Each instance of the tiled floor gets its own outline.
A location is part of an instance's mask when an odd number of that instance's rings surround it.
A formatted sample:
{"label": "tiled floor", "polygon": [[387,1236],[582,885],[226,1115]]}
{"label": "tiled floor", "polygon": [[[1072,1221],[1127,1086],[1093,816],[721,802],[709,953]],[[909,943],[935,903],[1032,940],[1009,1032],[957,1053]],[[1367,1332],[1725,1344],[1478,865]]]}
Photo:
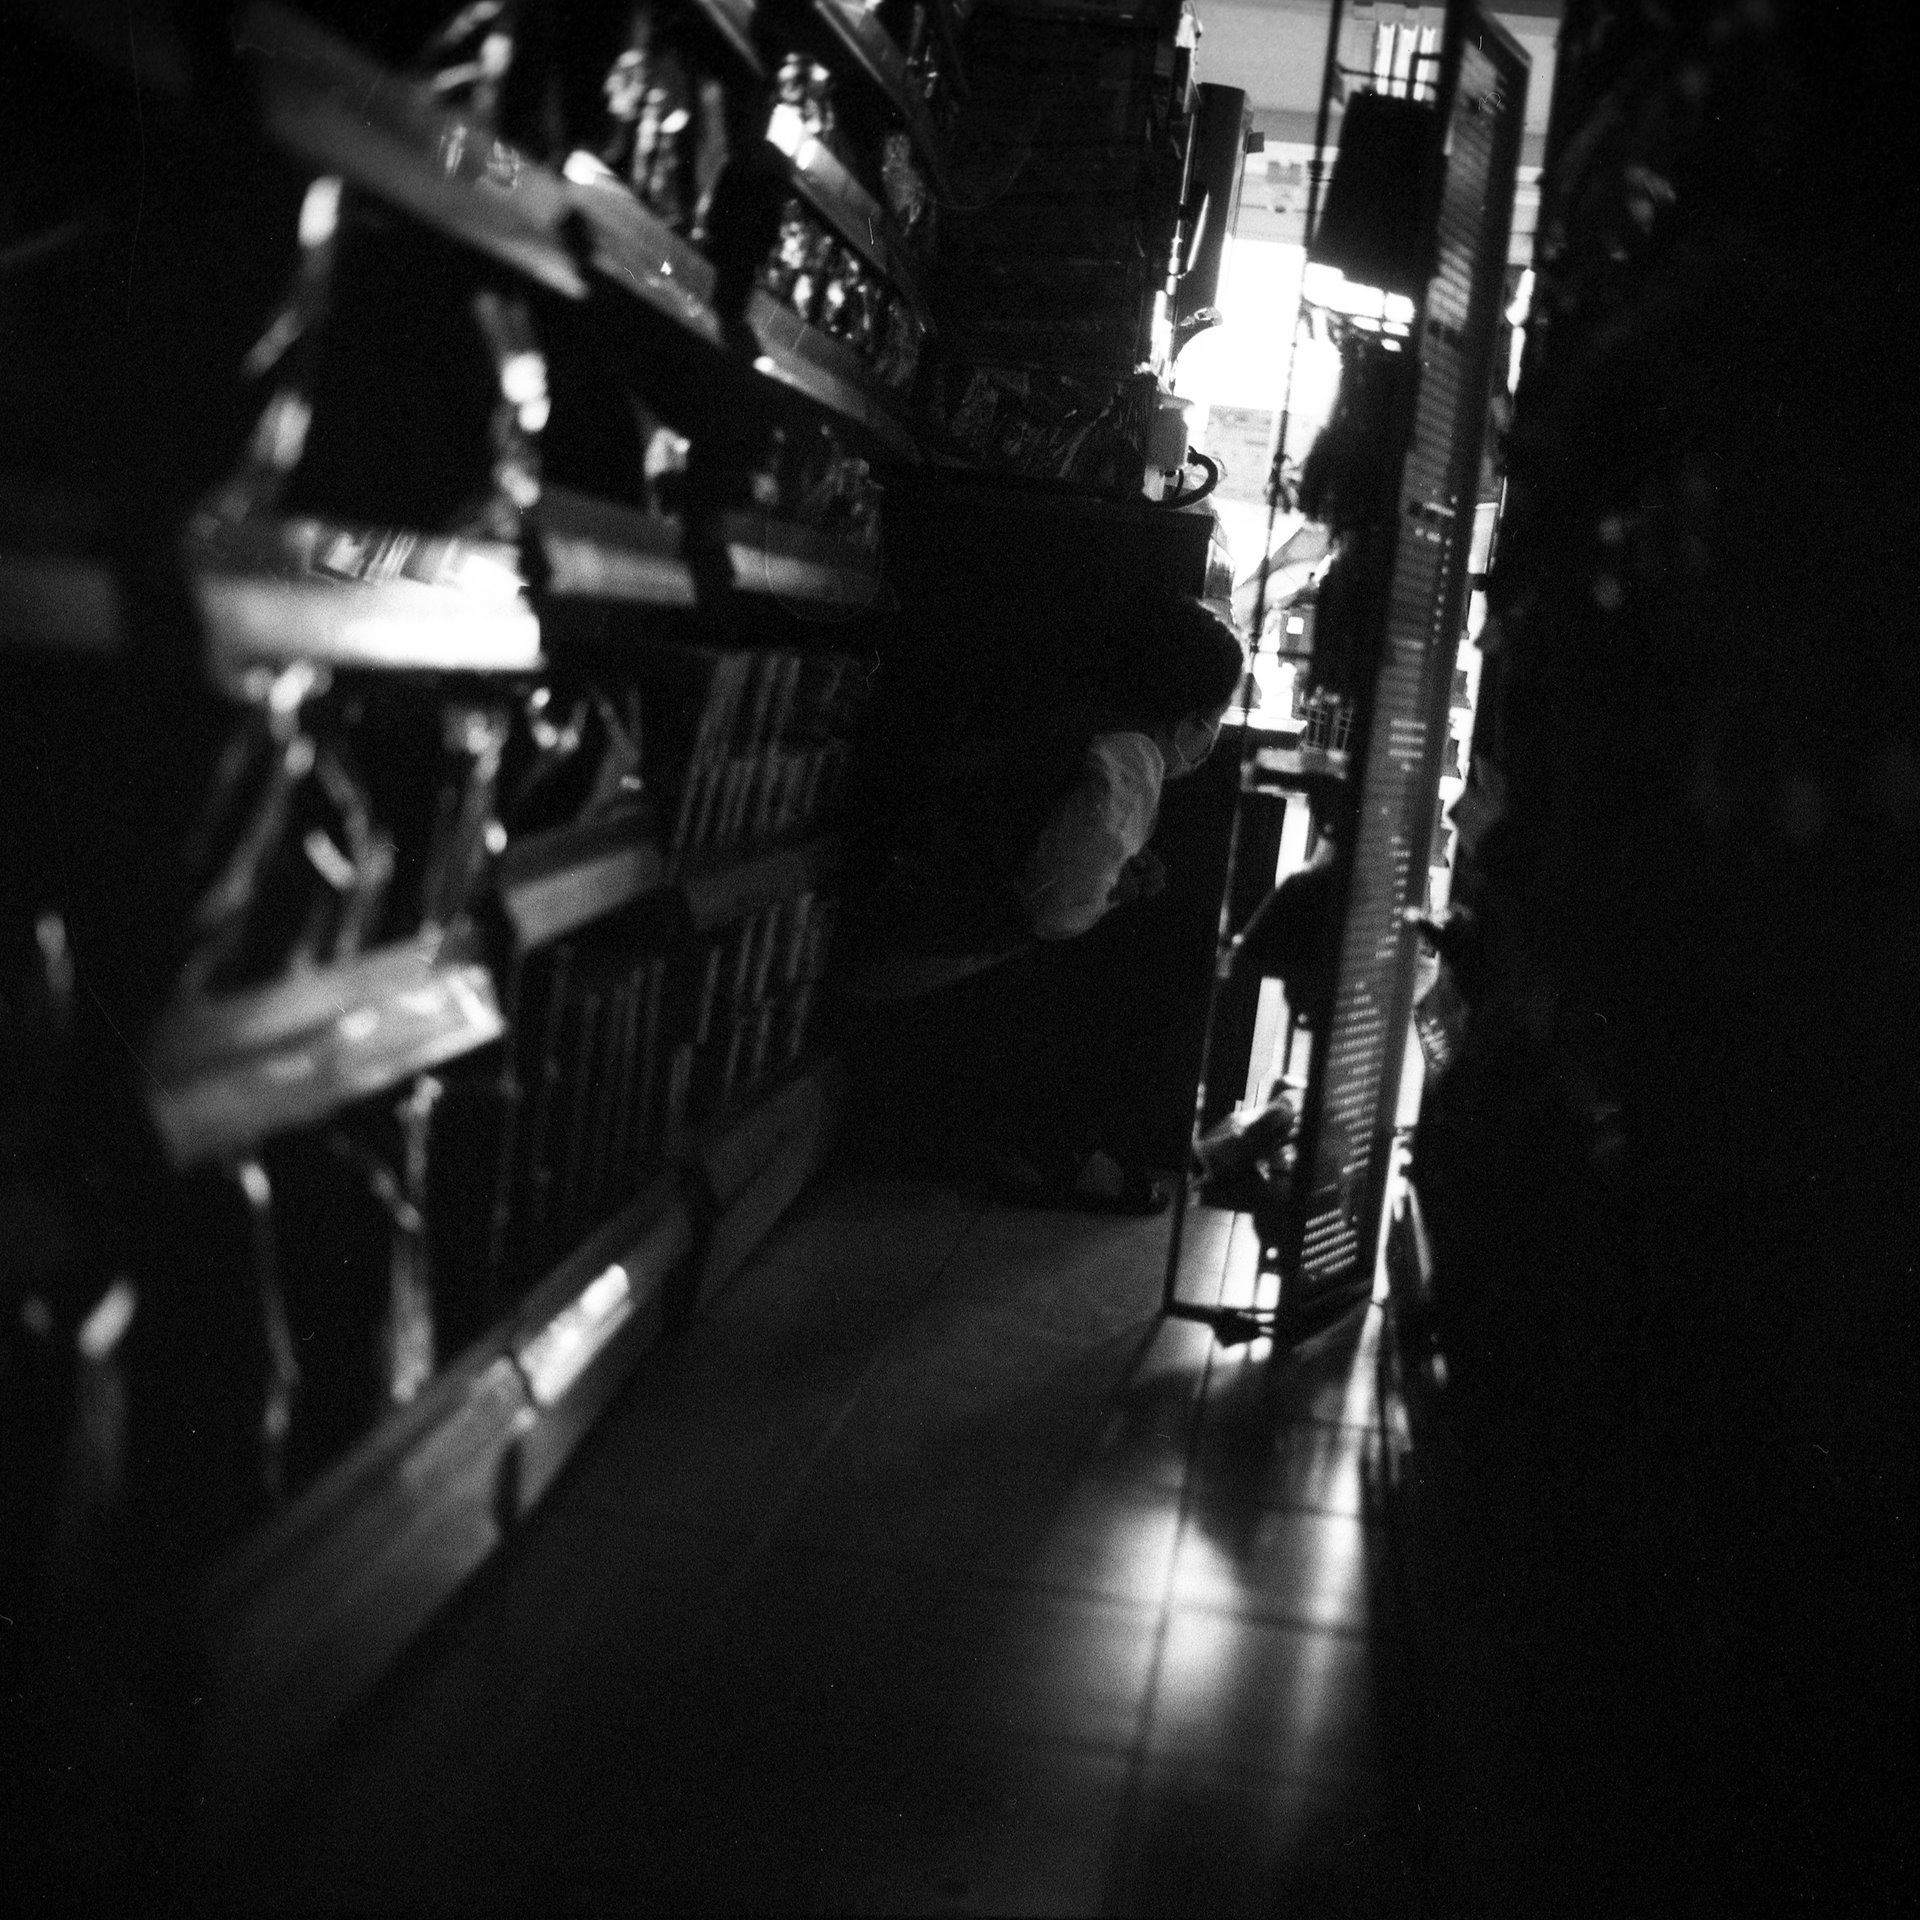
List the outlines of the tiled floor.
{"label": "tiled floor", "polygon": [[[659,1350],[543,1509],[335,1746],[250,1869],[244,1896],[306,1907],[574,1908],[962,1912],[1391,1914],[1401,1881],[1375,1744],[1362,1480],[1373,1324],[1357,1316],[1292,1355],[1216,1347],[1205,1328],[1157,1317],[1167,1224],[1007,1210],[926,1185],[844,1183],[810,1199],[683,1339]],[[1185,1271],[1190,1298],[1245,1300],[1251,1251],[1223,1215],[1194,1214]]]}

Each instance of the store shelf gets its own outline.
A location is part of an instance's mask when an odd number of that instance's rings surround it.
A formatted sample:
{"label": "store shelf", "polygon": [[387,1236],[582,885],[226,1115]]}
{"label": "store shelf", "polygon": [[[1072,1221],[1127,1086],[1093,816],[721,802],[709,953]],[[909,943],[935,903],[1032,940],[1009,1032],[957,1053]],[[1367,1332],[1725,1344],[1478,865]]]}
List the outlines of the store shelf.
{"label": "store shelf", "polygon": [[670,1177],[661,1176],[633,1206],[588,1238],[504,1325],[440,1374],[411,1406],[397,1414],[215,1570],[202,1589],[200,1616],[207,1660],[206,1763],[210,1774],[237,1795],[266,1797],[277,1774],[371,1688],[405,1646],[485,1560],[545,1489],[659,1328],[666,1280],[693,1250],[692,1227]]}
{"label": "store shelf", "polygon": [[829,1157],[837,1140],[845,1099],[844,1075],[836,1059],[826,1056],[788,1076],[746,1110],[707,1130],[696,1150],[696,1161],[718,1211],[700,1252],[694,1295],[696,1307],[706,1304],[761,1243]]}
{"label": "store shelf", "polygon": [[800,845],[779,846],[684,875],[678,882],[695,931],[705,933],[768,905],[819,885],[838,868],[841,848],[837,837],[823,836]]}
{"label": "store shelf", "polygon": [[811,0],[810,10],[845,55],[852,70],[879,94],[906,130],[942,199],[950,197],[942,148],[924,104],[916,92],[902,51],[877,16],[856,0]]}
{"label": "store shelf", "polygon": [[562,488],[546,487],[533,514],[531,532],[538,553],[541,595],[556,599],[691,609],[698,599],[694,577],[684,557],[684,531],[680,523]]}
{"label": "store shelf", "polygon": [[268,134],[297,159],[375,194],[446,236],[502,262],[564,295],[582,299],[588,290],[562,235],[571,202],[563,180],[496,138],[484,124],[436,103],[426,90],[280,5],[256,4],[238,18],[235,43],[252,68]]}
{"label": "store shelf", "polygon": [[874,554],[840,538],[748,511],[729,514],[722,521],[722,535],[737,588],[743,592],[769,595],[782,601],[824,606],[867,607],[877,604],[885,591]]}
{"label": "store shelf", "polygon": [[592,267],[602,278],[716,352],[726,352],[725,335],[713,305],[717,276],[712,262],[645,207],[621,181],[584,155],[569,160],[567,177],[561,182],[567,208],[585,224]]}
{"label": "store shelf", "polygon": [[533,671],[542,665],[539,626],[525,594],[517,553],[512,547],[390,529],[355,529],[309,520],[237,523],[207,519],[190,532],[184,555],[206,630],[210,666],[216,678],[230,680],[252,664],[309,660],[336,667],[486,673]]}
{"label": "store shelf", "polygon": [[919,445],[897,418],[875,376],[851,349],[805,322],[762,289],[755,289],[750,296],[745,319],[758,351],[754,366],[760,374],[862,429],[892,456],[909,463],[918,463]]}
{"label": "store shelf", "polygon": [[830,226],[906,297],[923,325],[931,325],[931,315],[915,264],[893,217],[819,140],[808,132],[799,112],[789,105],[776,104],[768,117],[767,142],[782,156],[794,188]]}
{"label": "store shelf", "polygon": [[621,813],[525,837],[510,844],[497,864],[498,894],[521,951],[530,951],[621,909],[665,883],[665,863],[653,834],[650,810],[634,807]]}
{"label": "store shelf", "polygon": [[467,941],[442,935],[401,944],[275,983],[172,1009],[158,1020],[143,1056],[148,1109],[173,1165],[182,1169],[246,1152],[277,1133],[315,1124],[355,1101],[370,1097],[500,1038],[505,1029],[490,973],[473,956]]}

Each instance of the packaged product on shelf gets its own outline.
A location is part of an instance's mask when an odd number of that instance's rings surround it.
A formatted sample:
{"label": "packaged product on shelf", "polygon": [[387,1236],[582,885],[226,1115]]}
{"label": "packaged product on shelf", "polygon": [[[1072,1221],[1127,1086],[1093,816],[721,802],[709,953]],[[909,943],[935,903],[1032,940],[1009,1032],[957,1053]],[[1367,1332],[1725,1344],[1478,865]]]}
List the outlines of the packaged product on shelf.
{"label": "packaged product on shelf", "polygon": [[261,1207],[269,1215],[273,1266],[297,1365],[297,1382],[287,1410],[286,1491],[295,1491],[371,1429],[383,1412],[421,1384],[420,1365],[432,1355],[431,1299],[417,1269],[419,1216],[404,1192],[404,1157],[394,1113],[376,1101],[324,1129],[271,1142],[259,1156],[268,1186]]}
{"label": "packaged product on shelf", "polygon": [[487,861],[506,716],[499,704],[462,702],[443,710],[414,688],[381,686],[320,698],[326,679],[302,665],[283,670],[236,718],[184,858],[200,890],[186,929],[186,954],[176,979],[176,999],[185,1002],[343,964],[374,947],[458,923],[473,900]]}
{"label": "packaged product on shelf", "polygon": [[691,1042],[683,1041],[674,1046],[669,1058],[661,1112],[661,1158],[668,1160],[677,1159],[685,1150],[690,1116],[689,1103],[694,1074],[695,1052]]}
{"label": "packaged product on shelf", "polygon": [[514,541],[540,486],[539,435],[548,413],[545,362],[524,289],[508,275],[337,180],[313,185],[301,217],[303,257],[280,313],[248,357],[244,371],[263,397],[253,440],[240,467],[212,497],[215,517],[235,523],[274,513],[361,528],[391,528],[496,541]]}
{"label": "packaged product on shelf", "polygon": [[747,1004],[753,968],[755,921],[751,915],[738,920],[729,931],[724,987],[723,1009],[729,1019],[736,1017],[740,1008]]}
{"label": "packaged product on shelf", "polygon": [[855,140],[842,126],[839,102],[840,84],[830,69],[805,54],[793,51],[784,57],[775,72],[771,100],[795,115],[806,136],[819,142],[857,179],[862,179],[865,171]]}
{"label": "packaged product on shelf", "polygon": [[490,854],[495,827],[498,778],[510,726],[509,714],[499,707],[457,704],[444,709],[440,718],[450,777],[443,776],[420,888],[421,926],[435,929],[451,925],[467,908]]}
{"label": "packaged product on shelf", "polygon": [[440,1088],[425,1129],[421,1209],[440,1362],[451,1360],[482,1334],[507,1303],[495,1293],[494,1223],[509,1156],[518,1089],[511,1044],[487,1049],[434,1076]]}
{"label": "packaged product on shelf", "polygon": [[691,1018],[688,1024],[689,1037],[696,1046],[706,1046],[712,1038],[722,1005],[722,986],[726,971],[727,943],[723,938],[705,942],[697,947],[689,968]]}
{"label": "packaged product on shelf", "polygon": [[775,1052],[775,1040],[779,1025],[780,1006],[771,1000],[762,1002],[756,1009],[746,1069],[746,1085],[749,1090],[760,1085],[780,1063]]}
{"label": "packaged product on shelf", "polygon": [[937,201],[914,154],[910,136],[897,130],[885,134],[881,145],[880,172],[883,200],[901,231],[921,257],[927,256],[935,242],[938,222]]}
{"label": "packaged product on shelf", "polygon": [[498,784],[498,817],[510,840],[577,824],[637,804],[648,791],[644,777],[640,692],[626,687],[619,697],[597,682],[550,681],[528,691],[514,713]]}
{"label": "packaged product on shelf", "polygon": [[648,1163],[662,1148],[655,1107],[661,1060],[690,1019],[684,996],[670,992],[670,956],[609,938],[572,942],[529,963],[524,1020],[516,1051],[527,1119],[514,1144],[506,1215],[509,1227],[502,1278],[510,1290],[536,1279],[636,1196]]}
{"label": "packaged product on shelf", "polygon": [[811,1033],[811,1019],[815,998],[815,987],[813,981],[803,981],[780,1002],[781,1035],[779,1040],[780,1064],[790,1066],[797,1063],[804,1052]]}
{"label": "packaged product on shelf", "polygon": [[526,9],[503,99],[503,129],[521,148],[557,169],[575,154],[590,156],[668,226],[699,246],[710,240],[717,192],[732,156],[734,125],[727,92],[738,59],[696,7],[676,0],[655,0],[650,4],[618,8],[539,7]]}
{"label": "packaged product on shelf", "polygon": [[825,975],[839,911],[839,901],[830,897],[816,899],[808,920],[801,970],[803,980],[817,981]]}
{"label": "packaged product on shelf", "polygon": [[746,998],[750,1004],[759,1005],[767,998],[775,957],[782,943],[782,927],[785,916],[784,903],[775,901],[756,917],[748,979],[746,983]]}
{"label": "packaged product on shelf", "polygon": [[353,958],[378,932],[397,863],[393,836],[379,821],[337,716],[266,704],[238,716],[185,856],[200,886],[187,929],[189,945],[175,983],[176,999],[191,1001]]}
{"label": "packaged product on shelf", "polygon": [[546,350],[548,415],[540,437],[543,487],[561,487],[647,515],[678,516],[684,512],[689,441],[659,414],[632,363],[610,350],[607,330],[596,313],[554,301],[541,309],[540,322]]}
{"label": "packaged product on shelf", "polygon": [[669,990],[671,960],[658,953],[648,959],[641,999],[638,1041],[638,1069],[635,1075],[630,1105],[622,1129],[622,1162],[639,1180],[648,1168],[661,1163],[667,1153],[659,1112],[659,1083],[674,1027]]}
{"label": "packaged product on shelf", "polygon": [[843,653],[804,653],[801,657],[801,682],[795,691],[792,738],[810,746],[825,740],[839,721],[839,694],[851,675],[853,661]]}
{"label": "packaged product on shelf", "polygon": [[724,754],[751,665],[751,656],[744,651],[659,641],[636,656],[636,677],[641,701],[644,778],[668,835],[669,851],[676,859],[691,848],[700,810],[707,804],[712,772]]}
{"label": "packaged product on shelf", "polygon": [[1077,374],[1009,366],[955,364],[929,400],[952,440],[982,465],[1007,472],[1066,481],[1122,496],[1137,495],[1144,466],[1144,446],[1156,399],[1152,376]]}
{"label": "packaged product on shelf", "polygon": [[807,955],[808,934],[818,898],[811,889],[792,896],[785,919],[783,947],[778,962],[778,983],[783,988],[791,988],[802,976]]}

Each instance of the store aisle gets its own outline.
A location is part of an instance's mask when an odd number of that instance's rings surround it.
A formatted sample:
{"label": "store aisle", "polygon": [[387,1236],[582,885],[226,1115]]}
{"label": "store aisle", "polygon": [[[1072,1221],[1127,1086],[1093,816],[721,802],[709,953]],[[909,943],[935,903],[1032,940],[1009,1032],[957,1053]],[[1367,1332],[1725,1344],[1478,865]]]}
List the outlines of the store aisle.
{"label": "store aisle", "polygon": [[[684,1339],[660,1350],[543,1509],[321,1762],[239,1893],[303,1907],[901,1911],[1390,1913],[1403,1876],[1387,1818],[1374,1729],[1361,1464],[1370,1407],[1372,1321],[1356,1317],[1275,1366],[1156,1315],[1167,1224],[1002,1210],[927,1185],[844,1183],[808,1201]],[[1190,1295],[1244,1295],[1251,1254],[1225,1215],[1195,1214],[1187,1268]]]}

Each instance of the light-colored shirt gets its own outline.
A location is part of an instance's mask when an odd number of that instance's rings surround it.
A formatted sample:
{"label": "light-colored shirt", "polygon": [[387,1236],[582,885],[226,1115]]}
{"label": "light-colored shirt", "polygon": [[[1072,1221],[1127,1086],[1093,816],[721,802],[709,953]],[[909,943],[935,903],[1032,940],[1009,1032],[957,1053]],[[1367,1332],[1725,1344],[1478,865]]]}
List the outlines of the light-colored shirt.
{"label": "light-colored shirt", "polygon": [[1126,864],[1144,849],[1154,829],[1166,768],[1161,750],[1151,738],[1136,731],[1101,733],[1090,743],[1079,781],[1042,830],[1020,877],[1020,892],[1037,937],[1063,940],[1089,931],[1109,909],[1112,891]]}

